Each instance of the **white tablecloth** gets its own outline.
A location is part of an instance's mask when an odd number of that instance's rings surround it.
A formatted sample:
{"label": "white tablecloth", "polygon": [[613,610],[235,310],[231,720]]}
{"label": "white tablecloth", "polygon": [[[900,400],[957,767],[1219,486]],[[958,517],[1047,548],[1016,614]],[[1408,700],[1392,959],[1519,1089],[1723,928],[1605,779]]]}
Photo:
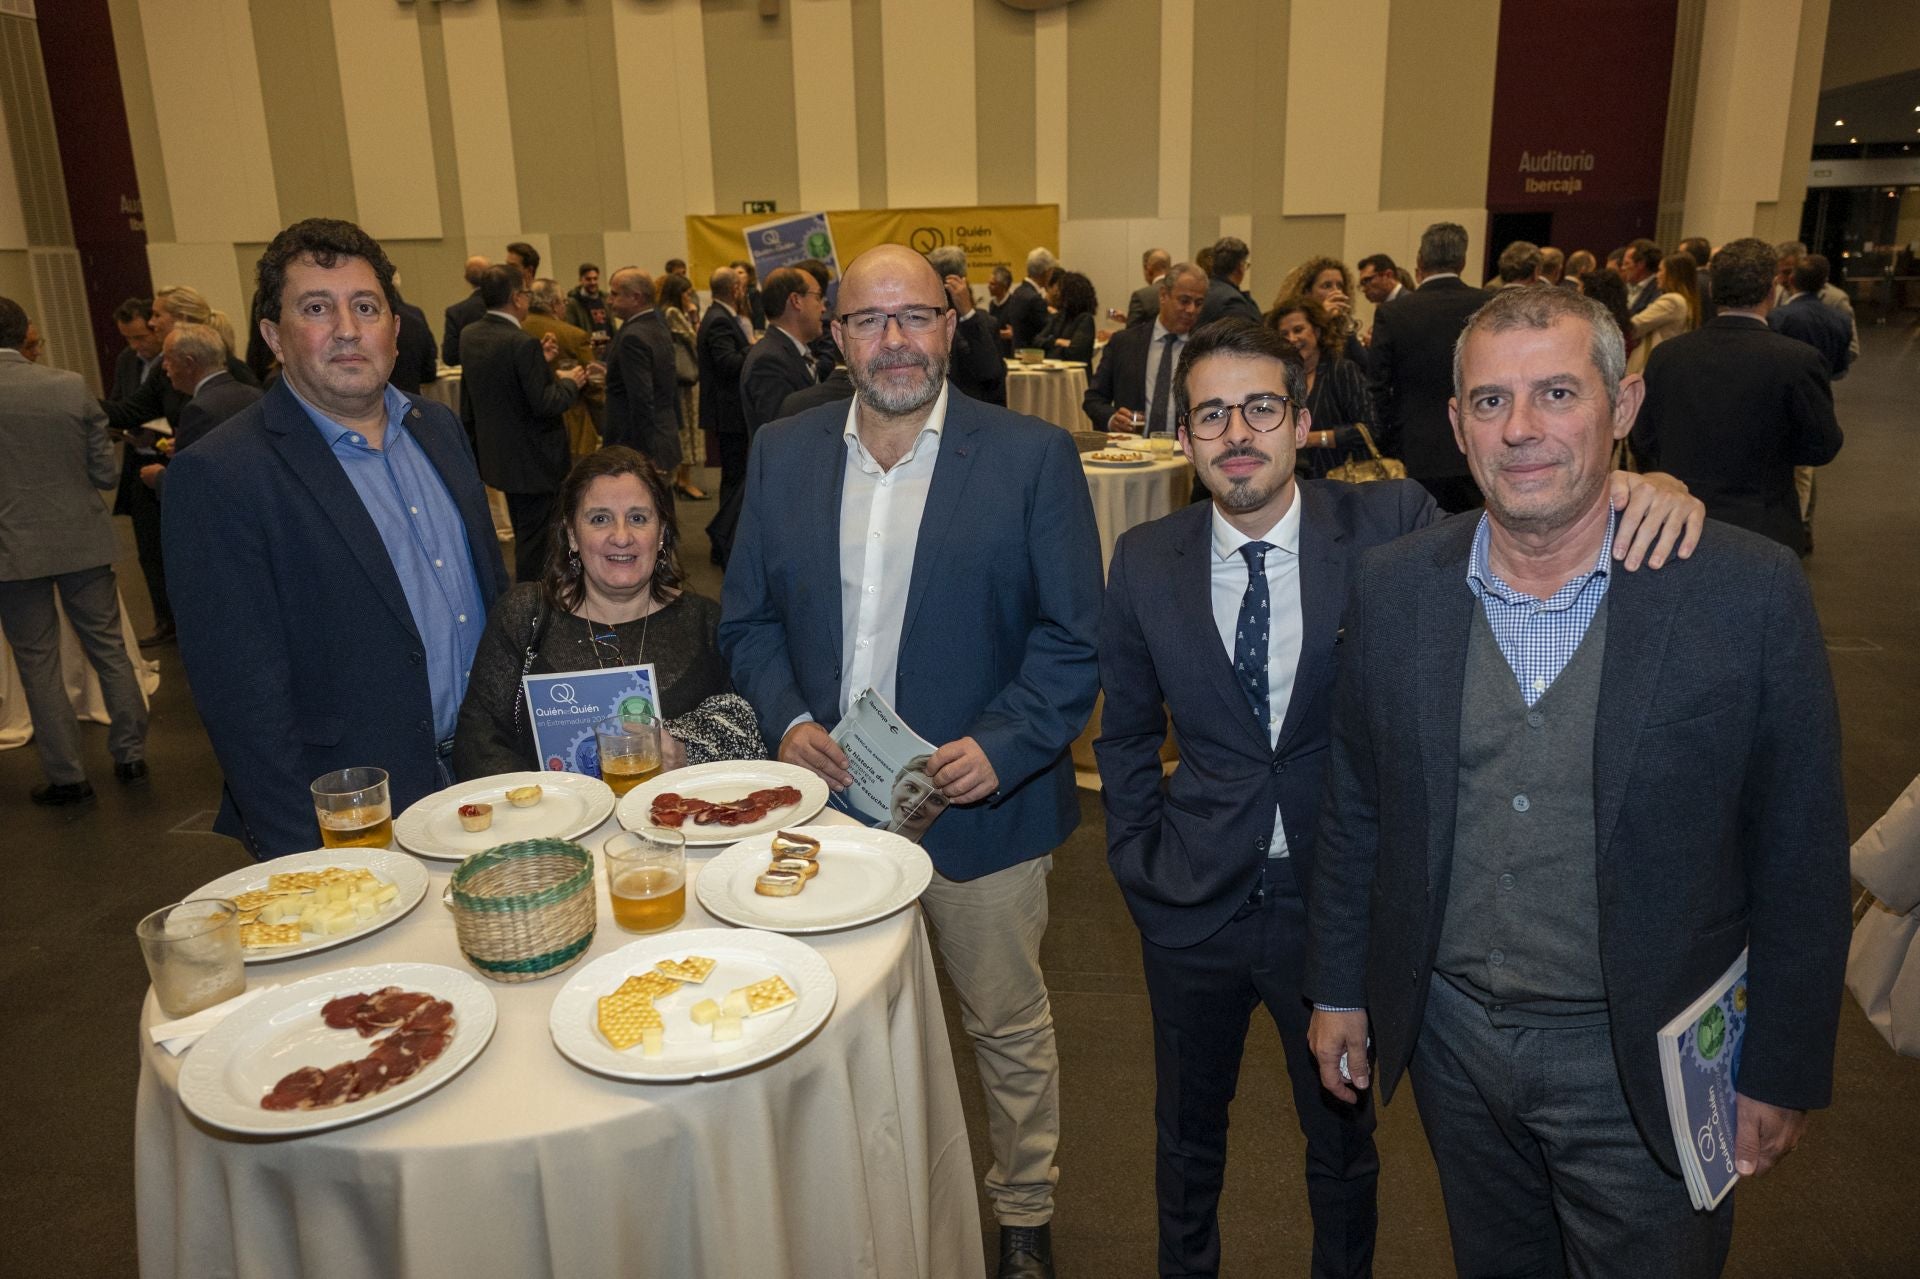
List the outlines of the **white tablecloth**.
{"label": "white tablecloth", "polygon": [[1091,462],[1082,457],[1101,542],[1103,569],[1109,566],[1117,539],[1131,527],[1165,516],[1189,503],[1193,476],[1191,465],[1179,453],[1141,466],[1112,466]]}
{"label": "white tablecloth", "polygon": [[1014,411],[1040,418],[1068,430],[1092,428],[1082,409],[1082,401],[1087,388],[1087,369],[1083,366],[1052,369],[1022,365],[1015,361],[1008,361],[1008,407]]}
{"label": "white tablecloth", "polygon": [[[461,370],[456,366],[442,366],[436,379],[422,386],[421,395],[445,405],[457,415],[460,411]],[[498,541],[505,543],[514,539],[504,494],[495,488],[487,487],[490,512]]]}
{"label": "white tablecloth", "polygon": [[[96,676],[76,635],[60,610],[61,663],[66,690],[78,719],[103,724],[110,722]],[[31,717],[16,664],[4,636],[0,634],[0,749],[14,748],[30,742],[33,731]],[[127,613],[123,598],[119,598],[122,640],[133,665],[143,694],[150,698],[161,682],[159,664],[142,656],[133,624]],[[59,598],[55,591],[56,610],[60,609]]]}
{"label": "white tablecloth", "polygon": [[[548,1008],[571,972],[519,985],[489,985],[500,1011],[493,1041],[461,1075],[421,1101],[348,1128],[283,1140],[236,1139],[199,1126],[177,1101],[178,1060],[149,1044],[144,1029],[160,1016],[150,996],[143,1010],[136,1129],[136,1193],[141,1274],[148,1279],[210,1275],[332,1277],[631,1279],[637,1276],[960,1276],[976,1279],[985,1269],[971,1159],[923,916],[912,908],[860,929],[803,939],[827,957],[839,985],[836,1006],[818,1033],[785,1056],[736,1076],[688,1084],[646,1085],[599,1078],[562,1059],[549,1040]],[[287,982],[337,968],[410,959],[466,968],[442,894],[454,863],[431,862],[428,895],[406,920],[349,947],[249,969],[250,982]],[[613,925],[598,869],[599,925],[584,964],[634,940]],[[715,927],[694,898],[700,855],[690,858],[685,928]],[[583,842],[597,853],[616,826],[610,821]]]}

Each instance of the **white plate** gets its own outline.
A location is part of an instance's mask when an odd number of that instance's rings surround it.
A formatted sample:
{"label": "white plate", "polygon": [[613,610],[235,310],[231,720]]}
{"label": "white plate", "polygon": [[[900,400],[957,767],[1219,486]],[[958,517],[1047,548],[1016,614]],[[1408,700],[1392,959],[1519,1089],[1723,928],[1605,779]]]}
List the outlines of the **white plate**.
{"label": "white plate", "polygon": [[[826,1019],[837,998],[837,981],[823,957],[809,945],[770,933],[720,928],[669,932],[640,939],[579,969],[550,1005],[550,1031],[557,1050],[576,1064],[603,1075],[652,1082],[677,1082],[734,1073],[766,1061],[808,1038]],[[597,1000],[613,992],[627,977],[649,971],[656,961],[696,954],[719,961],[705,982],[685,985],[654,1002],[665,1023],[662,1054],[647,1058],[639,1046],[618,1052],[597,1031]],[[688,1010],[704,998],[720,1001],[729,991],[776,974],[784,977],[799,999],[781,1010],[745,1019],[741,1039],[715,1044],[709,1027],[693,1024]]]}
{"label": "white plate", "polygon": [[915,902],[930,882],[933,866],[921,846],[890,832],[860,826],[818,825],[797,830],[821,841],[819,872],[793,897],[769,897],[755,893],[755,881],[771,862],[771,838],[763,837],[739,842],[713,859],[699,872],[695,895],[707,913],[742,926],[795,934],[831,931],[877,920]]}
{"label": "white plate", "polygon": [[[181,1101],[192,1114],[211,1125],[233,1132],[268,1136],[320,1131],[353,1123],[411,1103],[449,1081],[482,1052],[494,1030],[498,1014],[493,997],[479,980],[458,970],[434,964],[400,963],[354,967],[321,974],[263,994],[226,1018],[189,1050],[177,1080]],[[452,1001],[456,1026],[447,1050],[411,1078],[364,1099],[327,1108],[302,1111],[268,1111],[259,1102],[288,1074],[307,1065],[323,1069],[364,1056],[376,1042],[353,1031],[327,1028],[320,1011],[332,999],[355,992],[368,993],[390,985]]]}
{"label": "white plate", "polygon": [[350,867],[363,866],[396,887],[399,895],[393,905],[348,932],[328,936],[308,935],[297,945],[264,949],[243,949],[243,961],[250,964],[290,958],[346,944],[392,924],[410,912],[422,899],[430,882],[427,872],[416,858],[382,849],[364,848],[320,849],[283,857],[229,873],[197,889],[191,896],[232,898],[239,894],[267,888],[271,874],[320,869],[331,866]]}
{"label": "white plate", "polygon": [[700,826],[690,819],[680,829],[689,847],[728,845],[750,837],[792,827],[813,819],[827,803],[829,793],[825,782],[807,769],[775,761],[719,761],[656,775],[620,798],[617,812],[621,825],[630,830],[651,829],[650,810],[653,799],[662,793],[673,793],[714,803],[741,799],[755,790],[788,785],[802,791],[799,803],[774,810],[758,822],[737,826]]}
{"label": "white plate", "polygon": [[[458,860],[506,843],[541,838],[572,840],[598,827],[614,809],[614,795],[601,779],[569,772],[531,771],[480,778],[456,785],[419,800],[395,820],[396,841],[410,851],[428,858]],[[461,804],[487,802],[494,808],[492,825],[484,831],[468,832],[461,826],[457,811]],[[529,808],[514,808],[505,798],[506,790],[536,783],[544,789],[540,802]]]}
{"label": "white plate", "polygon": [[1087,465],[1111,468],[1124,468],[1150,465],[1155,459],[1150,455],[1145,454],[1124,460],[1110,460],[1097,457],[1091,453],[1081,455],[1082,462]]}

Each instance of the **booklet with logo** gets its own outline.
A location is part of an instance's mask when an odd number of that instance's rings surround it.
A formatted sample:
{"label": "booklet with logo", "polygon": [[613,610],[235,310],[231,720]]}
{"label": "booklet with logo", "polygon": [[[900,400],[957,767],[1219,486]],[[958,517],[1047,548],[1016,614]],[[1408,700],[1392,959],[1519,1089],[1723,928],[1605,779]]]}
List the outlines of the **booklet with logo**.
{"label": "booklet with logo", "polygon": [[601,776],[595,727],[610,720],[644,714],[659,718],[654,665],[648,663],[623,667],[524,676],[522,682],[537,753],[543,769]]}
{"label": "booklet with logo", "polygon": [[1734,1163],[1737,1076],[1748,1008],[1747,953],[1744,949],[1731,968],[1696,1000],[1656,1034],[1670,1122],[1694,1208],[1704,1211],[1717,1207],[1740,1177]]}
{"label": "booklet with logo", "polygon": [[917,843],[948,803],[925,771],[935,747],[908,727],[891,705],[876,690],[863,690],[831,735],[846,754],[853,781],[842,798],[855,815]]}

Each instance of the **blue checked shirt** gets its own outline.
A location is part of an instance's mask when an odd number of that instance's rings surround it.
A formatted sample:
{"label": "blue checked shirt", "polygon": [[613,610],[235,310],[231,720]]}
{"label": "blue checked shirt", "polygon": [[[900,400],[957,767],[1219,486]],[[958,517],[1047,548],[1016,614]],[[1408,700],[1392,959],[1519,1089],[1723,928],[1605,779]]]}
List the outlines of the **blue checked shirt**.
{"label": "blue checked shirt", "polygon": [[1610,508],[1605,538],[1592,570],[1567,582],[1549,599],[1543,602],[1508,585],[1491,569],[1488,556],[1490,533],[1489,517],[1483,514],[1474,538],[1467,576],[1468,588],[1480,602],[1500,651],[1513,671],[1526,704],[1535,706],[1574,655],[1607,592],[1616,516]]}

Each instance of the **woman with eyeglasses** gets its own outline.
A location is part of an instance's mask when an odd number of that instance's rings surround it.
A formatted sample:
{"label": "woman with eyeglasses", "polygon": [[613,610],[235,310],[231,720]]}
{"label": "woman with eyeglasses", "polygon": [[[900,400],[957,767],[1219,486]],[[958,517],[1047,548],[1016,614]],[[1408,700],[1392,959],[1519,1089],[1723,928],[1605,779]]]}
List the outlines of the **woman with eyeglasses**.
{"label": "woman with eyeglasses", "polygon": [[541,581],[518,584],[498,599],[478,645],[454,738],[453,771],[460,780],[541,767],[521,685],[522,675],[595,670],[650,663],[655,667],[663,771],[714,760],[764,758],[764,746],[752,708],[735,692],[716,643],[719,604],[685,589],[677,555],[679,536],[669,483],[647,458],[628,447],[605,447],[575,463],[561,488],[550,557]]}

